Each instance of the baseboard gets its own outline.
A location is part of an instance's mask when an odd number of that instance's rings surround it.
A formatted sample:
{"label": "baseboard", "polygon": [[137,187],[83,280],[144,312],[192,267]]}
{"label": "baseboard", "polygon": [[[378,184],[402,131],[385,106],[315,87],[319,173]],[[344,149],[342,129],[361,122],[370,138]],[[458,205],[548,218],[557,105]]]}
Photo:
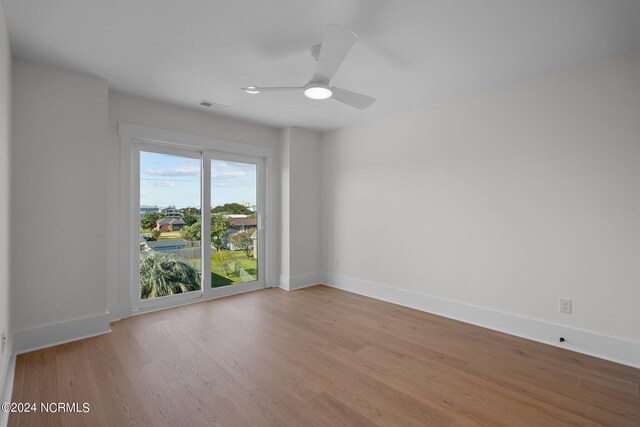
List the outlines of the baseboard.
{"label": "baseboard", "polygon": [[[640,343],[616,337],[503,312],[455,301],[399,289],[380,284],[329,273],[325,273],[321,282],[329,286],[373,298],[458,320],[528,339],[634,367],[640,369]],[[565,341],[561,344],[558,337],[564,337]]]}
{"label": "baseboard", "polygon": [[109,313],[102,314],[63,322],[50,324],[34,328],[17,331],[15,333],[13,343],[13,354],[20,354],[60,344],[104,334],[110,332],[109,325]]}
{"label": "baseboard", "polygon": [[122,303],[118,302],[114,303],[108,305],[109,321],[110,322],[118,321],[131,316],[132,310],[130,304]]}
{"label": "baseboard", "polygon": [[319,284],[324,283],[324,273],[312,273],[308,274],[293,276],[280,276],[280,287],[285,290],[290,291],[307,287],[313,286]]}
{"label": "baseboard", "polygon": [[[14,379],[16,356],[12,354],[12,344],[10,341],[5,349],[5,355],[2,366],[0,366],[0,403],[5,402],[11,402]],[[0,427],[6,427],[8,423],[9,413],[0,410]]]}

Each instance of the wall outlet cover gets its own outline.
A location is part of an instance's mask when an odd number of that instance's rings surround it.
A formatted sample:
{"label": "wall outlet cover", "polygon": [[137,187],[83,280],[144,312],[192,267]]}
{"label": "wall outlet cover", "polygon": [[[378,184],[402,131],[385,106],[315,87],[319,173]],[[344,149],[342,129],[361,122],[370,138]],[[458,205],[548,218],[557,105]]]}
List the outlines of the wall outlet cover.
{"label": "wall outlet cover", "polygon": [[572,312],[572,300],[567,298],[560,298],[559,300],[560,308],[560,312],[562,313],[571,314]]}

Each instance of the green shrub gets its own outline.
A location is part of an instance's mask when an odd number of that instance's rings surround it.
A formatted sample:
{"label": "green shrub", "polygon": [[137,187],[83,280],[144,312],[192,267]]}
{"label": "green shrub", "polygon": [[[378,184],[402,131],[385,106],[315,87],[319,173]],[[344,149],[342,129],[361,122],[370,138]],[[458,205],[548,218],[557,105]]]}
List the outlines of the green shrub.
{"label": "green shrub", "polygon": [[224,250],[219,250],[213,254],[211,258],[214,266],[224,273],[227,278],[228,278],[230,274],[234,273],[236,268],[236,262],[232,251]]}

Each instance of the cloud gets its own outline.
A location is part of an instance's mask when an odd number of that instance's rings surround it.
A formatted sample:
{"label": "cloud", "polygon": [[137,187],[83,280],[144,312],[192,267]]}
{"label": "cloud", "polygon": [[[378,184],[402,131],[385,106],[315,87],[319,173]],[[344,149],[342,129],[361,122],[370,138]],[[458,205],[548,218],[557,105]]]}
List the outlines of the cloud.
{"label": "cloud", "polygon": [[256,168],[256,165],[248,163],[229,162],[225,161],[217,160],[213,160],[212,165],[214,172],[218,169],[222,168],[223,169],[227,169],[231,168],[231,169],[249,172],[255,172]]}
{"label": "cloud", "polygon": [[169,176],[173,177],[178,176],[200,176],[200,168],[195,166],[182,166],[184,167],[160,168],[147,168],[143,171],[148,175],[161,176]]}
{"label": "cloud", "polygon": [[153,182],[153,186],[158,187],[171,187],[175,185],[175,182],[168,180],[159,180]]}
{"label": "cloud", "polygon": [[242,171],[229,171],[225,172],[213,172],[212,175],[212,179],[224,180],[229,179],[234,179],[240,177],[242,177],[246,175],[246,173]]}
{"label": "cloud", "polygon": [[252,181],[252,177],[247,175],[247,173],[243,171],[239,171],[226,171],[225,172],[213,171],[211,179],[212,185],[217,187],[230,186],[228,187],[236,186],[240,186],[255,185],[255,181]]}

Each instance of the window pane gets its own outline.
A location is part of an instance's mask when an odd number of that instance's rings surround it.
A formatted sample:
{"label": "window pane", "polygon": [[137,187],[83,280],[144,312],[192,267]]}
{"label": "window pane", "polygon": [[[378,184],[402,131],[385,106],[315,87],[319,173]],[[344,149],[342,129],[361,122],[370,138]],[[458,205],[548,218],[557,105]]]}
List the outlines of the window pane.
{"label": "window pane", "polygon": [[253,164],[216,160],[211,160],[211,167],[211,233],[212,237],[211,276],[212,287],[219,287],[248,282],[258,280],[258,275],[257,190],[257,166]]}
{"label": "window pane", "polygon": [[201,160],[173,155],[140,151],[140,291],[141,299],[146,299],[201,290],[201,222],[200,218],[201,200]]}

